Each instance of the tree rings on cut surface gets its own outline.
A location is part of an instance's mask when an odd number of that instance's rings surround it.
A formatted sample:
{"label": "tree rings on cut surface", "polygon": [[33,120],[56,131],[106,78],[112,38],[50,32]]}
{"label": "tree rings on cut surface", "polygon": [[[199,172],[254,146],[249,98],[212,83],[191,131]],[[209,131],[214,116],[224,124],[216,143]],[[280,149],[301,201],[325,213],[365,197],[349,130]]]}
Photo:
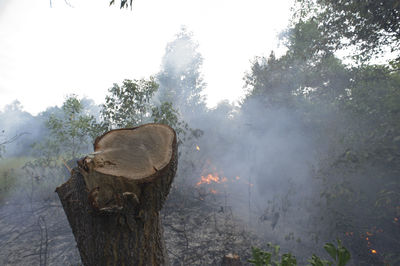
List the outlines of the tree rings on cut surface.
{"label": "tree rings on cut surface", "polygon": [[148,124],[135,128],[120,129],[112,130],[97,138],[94,144],[94,152],[79,161],[79,169],[84,178],[88,192],[95,198],[95,203],[100,209],[111,205],[118,205],[118,197],[125,193],[130,193],[139,199],[142,192],[141,186],[146,183],[157,182],[157,179],[164,178],[170,178],[168,172],[171,163],[175,163],[176,149],[176,135],[173,129],[166,125],[158,124]]}

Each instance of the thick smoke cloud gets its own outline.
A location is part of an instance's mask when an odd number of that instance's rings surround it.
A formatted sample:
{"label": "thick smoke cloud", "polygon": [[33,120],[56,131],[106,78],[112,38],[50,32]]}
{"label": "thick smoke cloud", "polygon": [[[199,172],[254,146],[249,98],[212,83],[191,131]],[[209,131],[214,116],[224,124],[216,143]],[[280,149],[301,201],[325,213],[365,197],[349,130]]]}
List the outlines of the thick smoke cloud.
{"label": "thick smoke cloud", "polygon": [[[313,229],[324,230],[323,224],[316,225],[310,218],[318,215],[318,208],[314,207],[319,204],[318,182],[312,178],[317,165],[316,144],[310,130],[304,125],[299,113],[283,106],[266,107],[265,103],[256,98],[248,99],[239,107],[223,101],[214,109],[202,111],[194,105],[185,105],[181,98],[177,97],[173,99],[174,106],[180,110],[182,117],[192,129],[199,129],[203,134],[200,138],[194,139],[180,147],[182,154],[176,181],[178,184],[182,180],[198,188],[200,197],[207,193],[213,193],[217,204],[221,204],[221,209],[227,207],[232,209],[235,217],[240,218],[245,225],[267,241],[281,244],[284,249],[291,249],[294,254],[308,256],[308,248],[316,246],[315,235],[310,234]],[[163,61],[176,62],[176,67],[169,65],[165,72],[161,72],[161,86],[165,89],[175,81],[176,69],[191,69],[194,74],[201,68],[201,64],[197,65],[195,59],[190,67],[186,56],[193,56],[193,50],[188,53],[169,50]],[[182,95],[189,95],[194,87],[196,75],[182,77],[189,80],[189,84],[179,84]],[[190,46],[190,38],[185,40],[177,39],[174,48],[181,47],[183,51]],[[216,182],[204,183],[200,181],[210,175],[220,178]],[[172,77],[165,74],[173,71]]]}
{"label": "thick smoke cloud", "polygon": [[[192,162],[197,166],[191,174],[192,185],[199,182],[201,176],[216,174],[221,178],[226,177],[227,181],[208,186],[216,191],[222,202],[227,200],[227,205],[233,209],[236,217],[240,217],[245,224],[270,241],[289,247],[282,242],[287,235],[291,234],[303,242],[294,248],[306,247],[306,243],[312,246],[309,234],[310,224],[307,207],[312,206],[309,199],[316,195],[315,184],[312,179],[312,171],[316,164],[315,149],[312,137],[308,135],[296,114],[284,108],[280,109],[268,109],[262,106],[259,101],[255,100],[246,104],[245,108],[236,111],[234,106],[227,112],[226,103],[207,113],[203,119],[197,119],[196,127],[202,130],[204,134],[197,142],[200,148],[201,156]],[[292,250],[297,254],[301,254],[301,250]],[[196,152],[192,147],[192,153]]]}

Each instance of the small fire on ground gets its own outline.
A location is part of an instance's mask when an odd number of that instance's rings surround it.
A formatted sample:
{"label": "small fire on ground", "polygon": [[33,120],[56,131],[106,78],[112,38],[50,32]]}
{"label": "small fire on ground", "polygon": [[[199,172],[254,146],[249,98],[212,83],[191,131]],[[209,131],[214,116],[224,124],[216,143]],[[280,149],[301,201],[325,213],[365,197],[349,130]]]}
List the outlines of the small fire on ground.
{"label": "small fire on ground", "polygon": [[219,174],[209,174],[206,176],[201,176],[201,180],[197,183],[196,182],[196,186],[200,186],[202,184],[210,184],[214,182],[215,183],[222,183],[227,181],[227,178],[225,177],[220,178],[218,175]]}
{"label": "small fire on ground", "polygon": [[[202,188],[207,190],[213,194],[217,194],[219,191],[216,189],[221,186],[216,184],[223,184],[224,189],[230,184],[235,183],[239,185],[243,185],[250,188],[255,185],[250,182],[250,178],[246,179],[236,175],[228,178],[229,177],[224,176],[223,172],[218,170],[213,163],[207,160],[205,166],[199,181],[197,182],[195,186],[198,187],[202,186]],[[201,150],[196,144],[196,149]]]}
{"label": "small fire on ground", "polygon": [[[367,241],[367,245],[370,253],[373,254],[378,254],[378,252],[377,250],[373,248],[373,238],[379,233],[383,233],[383,229],[379,229],[375,226],[370,230],[364,233],[366,234],[361,234],[360,236]],[[353,237],[355,235],[354,232],[345,232],[345,235],[349,237]]]}

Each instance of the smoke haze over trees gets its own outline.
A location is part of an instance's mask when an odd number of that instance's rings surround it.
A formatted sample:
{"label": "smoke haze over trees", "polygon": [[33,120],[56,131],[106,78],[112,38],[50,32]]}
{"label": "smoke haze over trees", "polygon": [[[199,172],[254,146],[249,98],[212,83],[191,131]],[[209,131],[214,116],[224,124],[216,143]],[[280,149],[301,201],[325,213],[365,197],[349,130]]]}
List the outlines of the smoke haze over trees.
{"label": "smoke haze over trees", "polygon": [[201,74],[201,70],[203,59],[201,55],[197,50],[198,44],[192,38],[192,34],[183,27],[177,35],[175,40],[167,44],[161,65],[161,69],[157,76],[157,80],[159,84],[158,99],[165,102],[171,102],[176,109],[186,118],[194,120],[199,112],[205,112],[206,105],[204,97],[202,93],[206,85]]}
{"label": "smoke haze over trees", "polygon": [[[93,139],[108,129],[119,127],[131,127],[153,121],[171,125],[180,134],[178,170],[167,211],[185,210],[201,213],[190,208],[201,202],[216,209],[215,213],[227,213],[228,208],[249,233],[255,233],[261,242],[253,240],[252,244],[272,242],[295,255],[302,266],[313,253],[324,257],[323,244],[340,238],[352,255],[350,263],[354,265],[397,265],[400,261],[400,75],[398,64],[398,36],[399,6],[396,1],[379,1],[360,4],[356,1],[349,2],[298,0],[292,24],[282,36],[286,51],[281,57],[270,51],[270,56],[253,58],[249,72],[244,75],[246,95],[238,106],[225,101],[212,110],[206,107],[203,91],[206,87],[202,74],[203,59],[192,34],[184,27],[166,47],[159,71],[153,78],[139,80],[128,79],[112,86],[103,106],[95,106],[90,99],[79,99],[75,96],[68,97],[61,108],[53,106],[37,116],[29,115],[16,101],[0,112],[0,129],[4,130],[6,140],[21,132],[30,133],[5,146],[3,161],[29,155],[35,163],[24,167],[37,170],[43,180],[51,176],[46,169],[47,165],[38,163],[37,159],[45,154],[54,159],[57,174],[62,174],[63,162],[59,161],[60,156],[67,161],[91,152],[90,146]],[[165,225],[184,241],[169,244],[173,263],[207,263],[198,256],[195,262],[184,256],[172,255],[198,251],[199,237],[183,228],[192,228],[195,233],[197,221],[193,221],[182,212],[176,215],[182,218],[178,223],[165,213]],[[29,174],[20,172],[13,189],[5,183],[5,171],[0,176],[0,191],[11,190],[6,199],[0,196],[0,203],[18,195],[18,186],[22,187]],[[343,47],[358,46],[360,51],[349,65],[337,55]],[[388,47],[391,52],[386,63],[378,65],[371,62],[371,56],[385,56]],[[241,249],[227,237],[224,241],[226,247],[237,253]],[[181,207],[173,208],[176,199],[183,199]],[[226,231],[218,233],[226,236]]]}

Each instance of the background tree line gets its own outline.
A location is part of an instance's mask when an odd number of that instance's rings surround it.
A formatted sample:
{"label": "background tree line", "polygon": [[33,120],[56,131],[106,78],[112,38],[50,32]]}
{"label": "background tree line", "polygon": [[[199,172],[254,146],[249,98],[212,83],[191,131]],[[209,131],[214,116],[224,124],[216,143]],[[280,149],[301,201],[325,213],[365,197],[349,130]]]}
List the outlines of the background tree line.
{"label": "background tree line", "polygon": [[[340,233],[349,236],[347,242],[353,253],[364,258],[357,263],[379,265],[385,262],[392,264],[399,263],[399,220],[400,210],[399,206],[400,140],[400,89],[399,54],[400,5],[398,1],[317,1],[299,0],[295,9],[292,25],[287,31],[284,40],[288,51],[278,59],[273,53],[267,58],[258,58],[254,61],[251,72],[245,77],[249,92],[242,105],[243,110],[252,100],[257,100],[265,107],[264,112],[270,109],[287,109],[301,119],[305,134],[310,134],[317,145],[313,149],[319,159],[315,167],[314,177],[322,182],[320,190],[321,201],[317,200],[315,206],[319,211],[314,218],[313,224],[318,228],[321,223],[328,224],[326,229],[319,228],[318,235],[326,239],[332,238]],[[351,51],[351,64],[346,64],[336,56],[336,52],[345,48]],[[374,58],[386,57],[386,64],[374,64]]]}

